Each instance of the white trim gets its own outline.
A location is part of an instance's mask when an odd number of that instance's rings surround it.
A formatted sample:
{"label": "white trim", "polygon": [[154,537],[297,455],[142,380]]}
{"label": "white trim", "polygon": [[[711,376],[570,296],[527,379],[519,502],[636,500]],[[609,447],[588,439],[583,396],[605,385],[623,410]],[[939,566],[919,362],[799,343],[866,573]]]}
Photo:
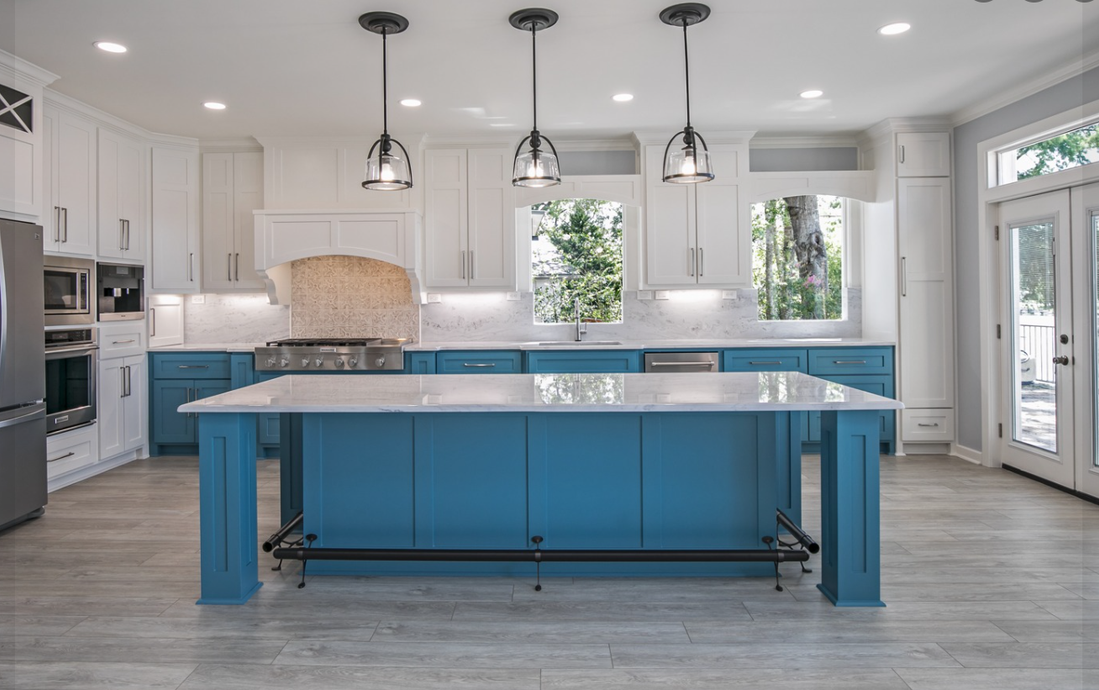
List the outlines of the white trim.
{"label": "white trim", "polygon": [[1094,68],[1099,66],[1099,49],[1069,64],[1048,74],[999,93],[995,96],[984,101],[970,105],[954,113],[950,118],[953,128],[977,119],[1074,77],[1078,76]]}
{"label": "white trim", "polygon": [[61,77],[8,52],[0,49],[0,73],[10,74],[11,76],[31,81],[42,87],[47,86]]}
{"label": "white trim", "polygon": [[984,465],[983,452],[955,443],[951,444],[950,455],[977,465]]}
{"label": "white trim", "polygon": [[139,126],[124,120],[118,117],[70,97],[50,89],[45,89],[43,96],[44,105],[62,111],[68,112],[93,121],[96,126],[115,131],[120,134],[148,139],[165,135],[157,135]]}
{"label": "white trim", "polygon": [[138,452],[145,452],[145,447],[137,449],[106,460],[101,460],[87,467],[57,477],[48,481],[48,494],[52,492],[129,463],[139,459]]}
{"label": "white trim", "polygon": [[254,137],[241,137],[243,138],[221,139],[200,139],[198,143],[202,153],[260,152],[263,152],[263,147]]}

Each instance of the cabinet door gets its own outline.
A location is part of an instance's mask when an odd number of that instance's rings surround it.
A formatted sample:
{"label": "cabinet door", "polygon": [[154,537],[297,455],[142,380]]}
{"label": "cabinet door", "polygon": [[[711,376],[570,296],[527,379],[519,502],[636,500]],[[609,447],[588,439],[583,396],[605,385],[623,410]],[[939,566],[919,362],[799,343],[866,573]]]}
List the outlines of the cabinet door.
{"label": "cabinet door", "polygon": [[665,184],[661,181],[664,146],[647,146],[646,151],[646,188],[645,229],[646,283],[650,286],[685,286],[697,284],[696,271],[697,259],[695,241],[696,213],[694,185]]}
{"label": "cabinet door", "polygon": [[145,424],[146,412],[147,384],[146,380],[147,374],[145,355],[125,358],[125,387],[122,409],[124,435],[123,440],[123,449],[127,451],[142,447],[146,442]]}
{"label": "cabinet door", "polygon": [[515,252],[515,209],[514,188],[511,183],[511,152],[506,149],[479,150],[473,148],[467,152],[468,192],[468,273],[470,287],[498,287],[515,288],[516,257]]}
{"label": "cabinet door", "polygon": [[464,149],[448,150],[430,150],[425,153],[425,284],[429,287],[457,287],[468,285],[468,269],[467,156]]}
{"label": "cabinet door", "polygon": [[125,359],[119,358],[100,361],[98,383],[98,401],[97,418],[99,427],[99,439],[100,457],[109,458],[125,451],[125,415],[123,409],[125,385]]}
{"label": "cabinet door", "polygon": [[264,207],[263,153],[259,152],[233,153],[233,208],[234,216],[233,225],[234,247],[233,274],[235,287],[240,289],[261,290],[266,286],[255,271],[255,227],[253,211]]}
{"label": "cabinet door", "polygon": [[900,133],[896,134],[897,150],[897,177],[945,177],[951,175],[950,137],[947,132],[936,132],[932,133]]}
{"label": "cabinet door", "polygon": [[142,146],[138,141],[100,128],[98,135],[98,255],[117,258],[144,259],[144,228],[142,202],[144,192]]}
{"label": "cabinet door", "polygon": [[521,351],[500,351],[484,350],[482,351],[453,351],[441,352],[437,353],[436,372],[440,374],[491,374],[522,373],[522,364]]}
{"label": "cabinet door", "polygon": [[715,145],[711,152],[716,178],[710,182],[686,186],[694,188],[696,196],[697,256],[696,274],[699,285],[751,286],[750,267],[750,223],[747,217],[741,218],[742,209],[738,199],[739,190],[736,180],[738,153]]}
{"label": "cabinet door", "polygon": [[949,408],[954,406],[954,384],[953,281],[950,178],[922,178],[898,180],[898,247],[900,259],[899,309],[900,313],[900,349],[899,366],[901,398],[908,408]]}
{"label": "cabinet door", "polygon": [[192,400],[193,396],[194,381],[183,379],[164,380],[154,379],[151,386],[151,428],[150,432],[153,442],[157,444],[188,444],[197,442],[195,431],[194,416],[176,411],[178,407]]}
{"label": "cabinet door", "polygon": [[596,351],[533,351],[525,353],[525,373],[636,373],[641,371],[641,352],[636,350],[598,350]]}
{"label": "cabinet door", "polygon": [[90,256],[95,253],[96,197],[96,171],[97,127],[92,123],[69,113],[59,112],[55,116],[55,143],[54,154],[55,188],[55,205],[58,209],[59,220],[55,231],[56,250],[63,253]]}
{"label": "cabinet door", "polygon": [[234,231],[235,216],[233,208],[233,153],[207,153],[202,155],[202,186],[203,284],[206,290],[220,290],[231,289],[234,285],[233,279]]}
{"label": "cabinet door", "polygon": [[154,147],[152,151],[152,271],[151,290],[188,293],[198,292],[199,288],[197,261],[198,243],[198,150]]}
{"label": "cabinet door", "polygon": [[[36,134],[36,120],[41,105],[42,87],[27,84],[7,74],[3,76],[6,102],[0,104],[0,110],[5,111],[8,126],[0,127],[0,159],[6,163],[0,166],[0,209],[27,216],[38,216],[42,206],[42,182],[39,167],[42,154],[42,133],[40,125]],[[44,218],[39,223],[46,225]]]}

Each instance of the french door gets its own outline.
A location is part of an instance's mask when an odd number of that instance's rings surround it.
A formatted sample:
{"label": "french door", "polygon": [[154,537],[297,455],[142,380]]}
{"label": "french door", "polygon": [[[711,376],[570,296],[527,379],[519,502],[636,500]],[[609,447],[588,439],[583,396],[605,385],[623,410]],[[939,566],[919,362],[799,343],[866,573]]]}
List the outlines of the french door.
{"label": "french door", "polygon": [[1099,460],[1097,456],[1096,373],[1099,261],[1099,185],[1058,191],[1000,204],[1001,310],[1000,324],[1002,401],[1002,463],[1064,487],[1099,497]]}

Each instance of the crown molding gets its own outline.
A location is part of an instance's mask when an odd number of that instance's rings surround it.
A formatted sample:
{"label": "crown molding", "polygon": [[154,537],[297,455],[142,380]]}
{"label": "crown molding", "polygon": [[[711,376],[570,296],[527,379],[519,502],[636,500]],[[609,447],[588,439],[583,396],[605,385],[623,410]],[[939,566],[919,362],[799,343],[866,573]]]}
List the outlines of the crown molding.
{"label": "crown molding", "polygon": [[954,113],[950,119],[952,127],[957,127],[996,111],[1011,104],[1091,70],[1099,66],[1099,48],[1062,67],[1043,76],[1008,89],[991,98],[966,107]]}
{"label": "crown molding", "polygon": [[200,139],[199,144],[201,151],[213,153],[218,152],[263,152],[263,147],[254,137],[243,137],[239,138],[213,139]]}
{"label": "crown molding", "polygon": [[156,134],[105,111],[101,110],[69,96],[48,88],[43,91],[45,104],[60,110],[95,120],[98,126],[104,126],[119,133],[126,135],[135,135],[139,137],[152,139]]}
{"label": "crown molding", "polygon": [[9,73],[13,76],[27,79],[44,87],[48,86],[61,77],[53,73],[10,53],[0,49],[0,71]]}

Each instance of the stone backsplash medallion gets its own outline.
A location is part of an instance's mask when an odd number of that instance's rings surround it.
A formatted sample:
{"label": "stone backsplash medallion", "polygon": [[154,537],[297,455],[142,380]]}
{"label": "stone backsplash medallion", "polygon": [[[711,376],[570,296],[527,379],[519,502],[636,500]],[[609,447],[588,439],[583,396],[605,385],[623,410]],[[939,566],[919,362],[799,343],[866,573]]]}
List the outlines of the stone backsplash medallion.
{"label": "stone backsplash medallion", "polygon": [[394,337],[419,339],[420,307],[413,303],[410,282],[404,269],[395,265],[375,260],[348,256],[324,256],[293,261],[291,267],[291,336],[297,337]]}

